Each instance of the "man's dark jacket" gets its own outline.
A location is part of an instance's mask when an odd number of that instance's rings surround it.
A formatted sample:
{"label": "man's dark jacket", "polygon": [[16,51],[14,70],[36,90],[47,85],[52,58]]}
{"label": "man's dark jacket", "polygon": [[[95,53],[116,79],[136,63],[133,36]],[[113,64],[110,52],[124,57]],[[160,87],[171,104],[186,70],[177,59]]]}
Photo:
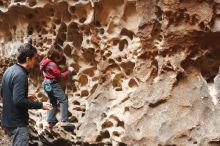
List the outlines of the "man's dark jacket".
{"label": "man's dark jacket", "polygon": [[3,103],[2,120],[1,122],[3,127],[7,128],[20,127],[26,127],[28,124],[29,115],[28,114],[28,109],[38,109],[42,108],[42,103],[40,102],[34,102],[28,101],[27,97],[28,95],[28,72],[25,68],[18,64],[14,64],[14,65],[8,68],[5,72],[2,79],[2,85],[1,94],[3,98]]}

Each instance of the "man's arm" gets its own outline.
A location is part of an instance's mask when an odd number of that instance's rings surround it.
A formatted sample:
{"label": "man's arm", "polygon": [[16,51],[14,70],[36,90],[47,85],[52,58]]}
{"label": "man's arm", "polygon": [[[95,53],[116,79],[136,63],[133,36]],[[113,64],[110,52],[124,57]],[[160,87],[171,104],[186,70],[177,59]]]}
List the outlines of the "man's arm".
{"label": "man's arm", "polygon": [[41,109],[43,107],[43,103],[39,102],[34,102],[28,101],[27,97],[28,93],[27,94],[28,90],[28,81],[26,77],[27,76],[20,75],[19,77],[18,75],[13,78],[13,82],[11,83],[13,83],[12,88],[13,86],[13,102],[18,108],[25,109]]}

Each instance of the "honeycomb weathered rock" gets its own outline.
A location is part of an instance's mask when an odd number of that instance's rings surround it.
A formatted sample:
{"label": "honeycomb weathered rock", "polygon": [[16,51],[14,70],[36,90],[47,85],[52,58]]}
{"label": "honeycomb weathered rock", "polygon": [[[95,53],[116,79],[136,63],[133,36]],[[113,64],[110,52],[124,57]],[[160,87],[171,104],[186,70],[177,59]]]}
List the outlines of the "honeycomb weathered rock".
{"label": "honeycomb weathered rock", "polygon": [[[65,60],[68,66],[76,69],[76,75],[62,81],[62,85],[69,100],[69,115],[70,121],[75,123],[76,129],[64,129],[58,126],[51,130],[46,127],[46,112],[42,110],[30,110],[31,144],[48,145],[106,145],[121,146],[125,145],[134,146],[166,146],[170,145],[187,146],[212,146],[219,145],[220,126],[219,122],[220,108],[216,92],[218,87],[218,80],[213,78],[218,74],[220,53],[219,49],[220,45],[220,21],[219,17],[220,1],[216,0],[196,0],[192,1],[186,0],[74,0],[70,1],[62,0],[47,1],[43,0],[16,0],[12,1],[0,0],[0,37],[1,75],[9,62],[13,62],[16,47],[21,43],[28,40],[37,47],[42,59],[52,43],[57,42],[64,48]],[[42,101],[48,100],[41,86],[42,74],[36,67],[34,73],[30,75],[30,92],[34,94]]]}

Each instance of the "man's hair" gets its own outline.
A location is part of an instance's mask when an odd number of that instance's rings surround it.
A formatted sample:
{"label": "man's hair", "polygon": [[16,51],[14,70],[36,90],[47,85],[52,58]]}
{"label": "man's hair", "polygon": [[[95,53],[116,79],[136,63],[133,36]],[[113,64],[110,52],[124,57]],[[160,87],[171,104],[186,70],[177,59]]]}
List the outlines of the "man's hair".
{"label": "man's hair", "polygon": [[30,44],[29,43],[25,43],[19,47],[18,50],[18,54],[17,59],[18,63],[21,63],[22,64],[26,62],[27,57],[31,59],[32,59],[33,56],[37,53],[37,49]]}
{"label": "man's hair", "polygon": [[60,56],[60,52],[62,52],[63,51],[61,47],[59,46],[61,45],[59,45],[55,43],[55,44],[52,45],[52,46],[47,53],[47,57],[53,61],[56,59],[54,58],[58,58],[63,56]]}

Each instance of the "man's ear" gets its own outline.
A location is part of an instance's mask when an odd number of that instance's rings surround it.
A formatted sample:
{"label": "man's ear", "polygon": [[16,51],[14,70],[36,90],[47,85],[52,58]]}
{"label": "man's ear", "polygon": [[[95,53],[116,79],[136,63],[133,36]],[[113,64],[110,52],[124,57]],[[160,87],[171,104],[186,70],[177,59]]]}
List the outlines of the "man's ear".
{"label": "man's ear", "polygon": [[26,57],[26,61],[30,60],[30,58],[28,57]]}

